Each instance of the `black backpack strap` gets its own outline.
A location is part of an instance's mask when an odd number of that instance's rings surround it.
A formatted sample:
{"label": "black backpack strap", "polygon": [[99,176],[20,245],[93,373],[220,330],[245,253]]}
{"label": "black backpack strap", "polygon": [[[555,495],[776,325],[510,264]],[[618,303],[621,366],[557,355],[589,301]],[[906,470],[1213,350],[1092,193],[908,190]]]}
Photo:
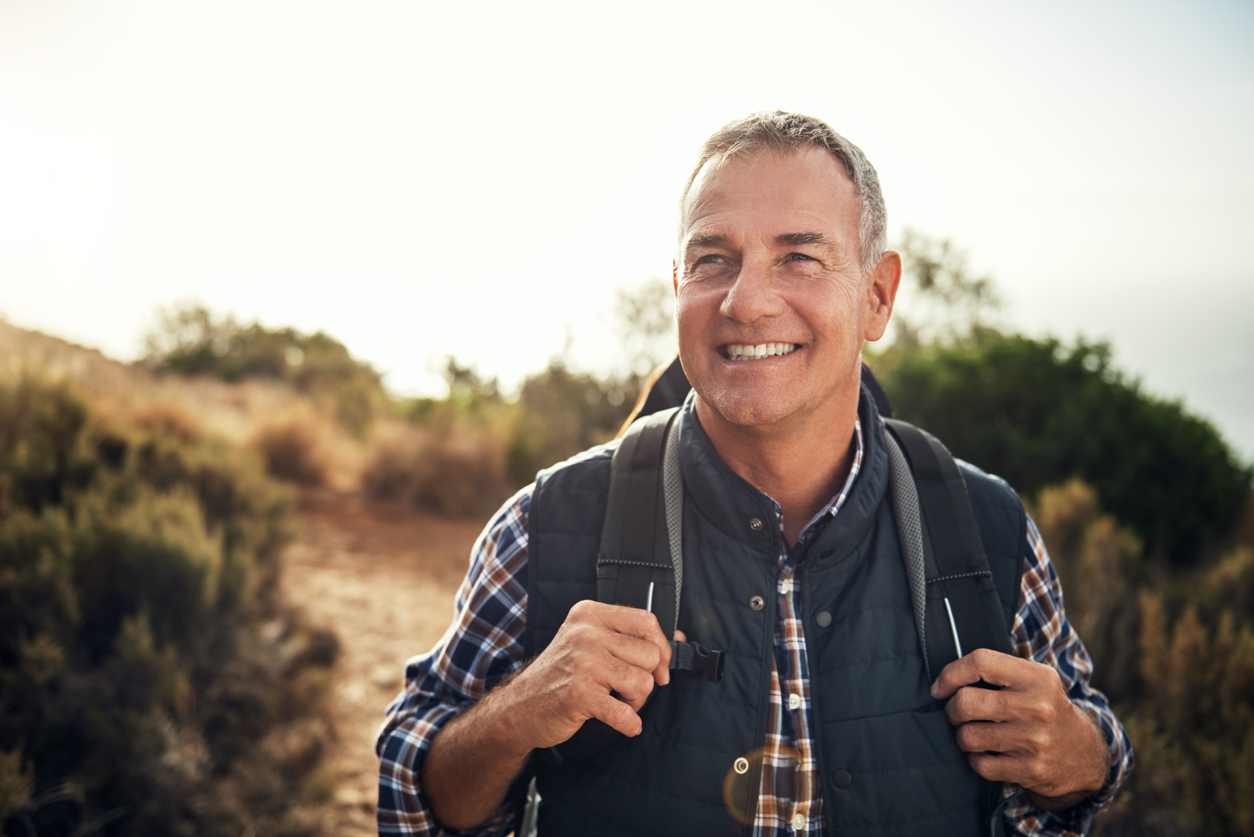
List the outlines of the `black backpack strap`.
{"label": "black backpack strap", "polygon": [[[597,560],[597,601],[650,610],[667,636],[673,636],[678,620],[679,595],[682,582],[682,538],[679,521],[682,516],[683,489],[678,469],[678,408],[672,408],[640,418],[627,430],[611,461],[610,483]],[[563,759],[587,759],[621,739],[621,735],[600,720],[589,719],[572,738],[552,749]],[[693,642],[672,642],[671,670],[701,673],[714,683],[722,682],[724,652],[710,651]]]}
{"label": "black backpack strap", "polygon": [[606,517],[602,528],[597,564],[597,600],[604,603],[649,609],[658,617],[659,625],[668,636],[673,635],[677,620],[675,570],[670,552],[663,487],[663,461],[668,430],[678,411],[672,408],[641,418],[630,427],[612,458]]}
{"label": "black backpack strap", "polygon": [[934,678],[946,664],[979,647],[1014,654],[1008,628],[963,478],[953,456],[935,437],[905,422],[885,418],[885,424],[903,449],[914,477],[921,513],[926,599],[924,648],[930,677]]}

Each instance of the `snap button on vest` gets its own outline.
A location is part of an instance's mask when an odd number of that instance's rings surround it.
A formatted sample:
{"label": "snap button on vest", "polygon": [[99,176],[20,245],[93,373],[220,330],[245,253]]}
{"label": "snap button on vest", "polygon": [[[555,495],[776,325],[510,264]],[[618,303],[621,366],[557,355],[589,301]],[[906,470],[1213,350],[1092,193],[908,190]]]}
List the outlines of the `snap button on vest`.
{"label": "snap button on vest", "polygon": [[749,524],[751,529],[755,532],[761,531],[763,528],[763,524],[762,520],[756,517],[752,517],[754,518],[750,518]]}
{"label": "snap button on vest", "polygon": [[821,611],[816,614],[815,619],[816,624],[821,628],[825,628],[830,626],[832,622],[832,617],[829,611]]}
{"label": "snap button on vest", "polygon": [[833,783],[838,789],[846,789],[852,784],[852,776],[848,771],[843,769],[835,772],[832,777]]}
{"label": "snap button on vest", "polygon": [[734,765],[734,769],[737,774],[745,774],[749,768],[749,763],[747,759],[743,757],[735,759]]}
{"label": "snap button on vest", "polygon": [[762,610],[765,604],[764,598],[754,595],[749,602],[751,608],[756,611]]}

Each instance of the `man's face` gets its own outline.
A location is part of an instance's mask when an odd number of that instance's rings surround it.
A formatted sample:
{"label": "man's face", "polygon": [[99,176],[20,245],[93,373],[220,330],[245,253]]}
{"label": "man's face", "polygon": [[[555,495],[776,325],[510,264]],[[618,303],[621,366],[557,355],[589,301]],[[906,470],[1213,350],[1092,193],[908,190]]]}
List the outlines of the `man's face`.
{"label": "man's face", "polygon": [[768,152],[755,158],[704,167],[694,184],[684,208],[684,232],[675,275],[679,345],[682,364],[698,395],[720,420],[742,428],[781,427],[829,411],[856,409],[860,351],[864,339],[879,339],[886,325],[901,268],[893,253],[865,278],[860,268],[857,194],[842,165],[825,150],[815,147],[783,155]]}

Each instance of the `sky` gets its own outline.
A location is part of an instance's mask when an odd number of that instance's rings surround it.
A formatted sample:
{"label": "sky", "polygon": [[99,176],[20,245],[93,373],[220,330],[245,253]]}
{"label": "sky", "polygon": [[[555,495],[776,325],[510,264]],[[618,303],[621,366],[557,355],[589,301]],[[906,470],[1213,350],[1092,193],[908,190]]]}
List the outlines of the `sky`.
{"label": "sky", "polygon": [[452,3],[255,0],[192,4],[134,0],[0,0],[0,312],[15,325],[47,331],[123,359],[135,358],[159,308],[193,300],[241,320],[327,332],[384,372],[399,393],[439,393],[443,359],[450,354],[511,386],[563,351],[576,367],[607,370],[621,355],[610,312],[616,290],[670,274],[676,239],[676,202],[701,142],[723,123],[756,110],[780,108],[819,115],[863,149],[881,174],[892,238],[908,227],[956,243],[1002,292],[1006,325],[1032,335],[1111,341],[1116,366],[1217,424],[1245,461],[1254,461],[1254,9],[1249,2],[822,2]]}

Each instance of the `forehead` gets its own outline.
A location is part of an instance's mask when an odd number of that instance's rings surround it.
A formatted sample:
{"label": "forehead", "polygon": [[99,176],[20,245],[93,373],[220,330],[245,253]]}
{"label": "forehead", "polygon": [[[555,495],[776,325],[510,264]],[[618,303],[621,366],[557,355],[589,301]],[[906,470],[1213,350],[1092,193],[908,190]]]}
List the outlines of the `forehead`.
{"label": "forehead", "polygon": [[800,150],[784,153],[769,151],[748,157],[708,161],[698,174],[684,204],[680,228],[685,239],[694,232],[751,233],[755,230],[772,235],[812,230],[857,235],[859,203],[855,187],[842,164],[826,150],[818,147],[808,147]]}

